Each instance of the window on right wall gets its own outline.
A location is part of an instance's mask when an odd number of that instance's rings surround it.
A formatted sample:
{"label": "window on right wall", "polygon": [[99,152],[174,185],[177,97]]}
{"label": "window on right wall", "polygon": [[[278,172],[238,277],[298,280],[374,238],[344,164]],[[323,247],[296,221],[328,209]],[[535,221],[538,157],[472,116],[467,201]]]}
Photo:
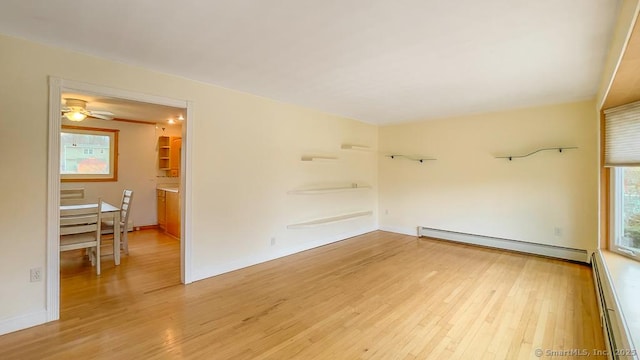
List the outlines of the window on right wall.
{"label": "window on right wall", "polygon": [[613,167],[611,173],[612,174],[611,189],[611,237],[610,250],[640,259],[640,167]]}
{"label": "window on right wall", "polygon": [[604,110],[605,120],[604,165],[610,169],[610,193],[609,246],[610,250],[640,260],[640,101]]}

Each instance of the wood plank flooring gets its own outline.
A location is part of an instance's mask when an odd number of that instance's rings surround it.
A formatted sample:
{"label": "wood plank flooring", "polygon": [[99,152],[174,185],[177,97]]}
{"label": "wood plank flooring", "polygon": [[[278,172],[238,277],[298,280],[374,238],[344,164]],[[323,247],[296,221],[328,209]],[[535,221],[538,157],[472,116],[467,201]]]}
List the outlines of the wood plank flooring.
{"label": "wood plank flooring", "polygon": [[378,231],[184,286],[179,284],[179,243],[150,229],[130,235],[130,256],[122,256],[122,266],[114,267],[110,258],[103,259],[103,273],[98,280],[92,268],[63,256],[61,320],[0,337],[0,359],[67,359],[71,358],[136,359],[516,359],[536,359],[534,350],[604,349],[590,267],[574,263],[430,239],[424,239]]}

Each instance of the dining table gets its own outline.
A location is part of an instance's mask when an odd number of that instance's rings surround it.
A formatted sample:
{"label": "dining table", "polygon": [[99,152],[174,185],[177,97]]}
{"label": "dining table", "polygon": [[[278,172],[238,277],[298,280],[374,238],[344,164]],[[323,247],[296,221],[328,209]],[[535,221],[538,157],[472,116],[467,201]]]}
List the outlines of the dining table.
{"label": "dining table", "polygon": [[[114,224],[114,238],[113,245],[114,259],[115,265],[120,265],[120,238],[121,234],[120,227],[120,208],[106,202],[102,201],[101,204],[101,211],[100,209],[102,219],[112,220]],[[60,210],[73,210],[90,208],[99,206],[97,203],[91,203],[87,204],[67,205],[60,205]]]}

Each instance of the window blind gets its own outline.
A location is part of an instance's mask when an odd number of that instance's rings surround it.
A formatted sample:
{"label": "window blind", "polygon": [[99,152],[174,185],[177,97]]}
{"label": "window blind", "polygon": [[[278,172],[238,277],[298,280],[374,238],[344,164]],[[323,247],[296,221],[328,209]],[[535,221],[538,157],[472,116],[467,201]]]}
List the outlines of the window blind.
{"label": "window blind", "polygon": [[605,110],[605,166],[640,166],[640,101],[632,103]]}

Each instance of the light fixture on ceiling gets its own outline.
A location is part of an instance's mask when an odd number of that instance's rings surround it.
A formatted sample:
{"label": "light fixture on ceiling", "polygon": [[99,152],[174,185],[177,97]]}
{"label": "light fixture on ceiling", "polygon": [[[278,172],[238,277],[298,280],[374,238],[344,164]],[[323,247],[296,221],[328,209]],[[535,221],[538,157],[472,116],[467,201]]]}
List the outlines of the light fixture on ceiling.
{"label": "light fixture on ceiling", "polygon": [[181,113],[178,118],[178,120],[183,121],[184,119],[183,115]]}
{"label": "light fixture on ceiling", "polygon": [[175,124],[175,120],[174,122],[173,118],[170,118],[168,121],[169,124]]}
{"label": "light fixture on ceiling", "polygon": [[66,112],[64,115],[64,117],[71,121],[78,122],[83,120],[88,116],[78,111],[72,111],[70,112]]}
{"label": "light fixture on ceiling", "polygon": [[106,120],[112,120],[114,114],[110,112],[106,111],[102,111],[88,110],[86,108],[87,104],[86,100],[70,98],[65,98],[65,103],[62,109],[63,116],[67,119],[71,121],[77,122],[82,121],[88,117]]}

